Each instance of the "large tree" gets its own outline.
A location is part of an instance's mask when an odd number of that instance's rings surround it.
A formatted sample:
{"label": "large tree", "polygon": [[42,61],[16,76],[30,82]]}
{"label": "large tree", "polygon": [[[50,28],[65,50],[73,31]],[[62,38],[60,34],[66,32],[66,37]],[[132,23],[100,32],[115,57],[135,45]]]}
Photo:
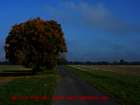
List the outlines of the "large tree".
{"label": "large tree", "polygon": [[33,66],[34,65],[37,67],[42,66],[40,65],[46,66],[49,68],[50,68],[54,67],[58,60],[60,55],[63,53],[67,52],[66,43],[65,44],[64,34],[61,28],[60,24],[59,24],[55,21],[54,20],[46,21],[39,18],[35,18],[19,24],[14,25],[8,35],[6,39],[5,48],[6,54],[6,58],[11,62],[16,64],[29,65]]}

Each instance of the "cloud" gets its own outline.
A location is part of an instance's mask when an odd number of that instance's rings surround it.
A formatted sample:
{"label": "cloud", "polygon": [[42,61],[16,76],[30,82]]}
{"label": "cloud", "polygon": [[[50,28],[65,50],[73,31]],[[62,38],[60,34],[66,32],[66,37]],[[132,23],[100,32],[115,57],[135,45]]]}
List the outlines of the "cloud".
{"label": "cloud", "polygon": [[84,17],[84,21],[86,25],[93,27],[102,29],[106,31],[115,32],[140,32],[140,25],[130,24],[122,20],[115,18],[115,16],[113,16],[111,11],[104,6],[104,5],[100,3],[93,6],[90,5],[85,3],[82,3],[76,6],[75,4],[75,7],[78,11],[79,9],[80,14]]}
{"label": "cloud", "polygon": [[115,17],[112,13],[112,11],[107,8],[101,3],[96,3],[95,5],[86,3],[86,2],[81,1],[83,2],[76,3],[71,1],[67,1],[65,2],[60,2],[62,3],[56,6],[50,5],[48,5],[46,6],[46,10],[50,13],[53,18],[61,21],[65,23],[76,25],[76,24],[89,27],[95,29],[103,30],[108,32],[123,33],[128,33],[132,32],[136,33],[140,33],[140,24],[131,24]]}

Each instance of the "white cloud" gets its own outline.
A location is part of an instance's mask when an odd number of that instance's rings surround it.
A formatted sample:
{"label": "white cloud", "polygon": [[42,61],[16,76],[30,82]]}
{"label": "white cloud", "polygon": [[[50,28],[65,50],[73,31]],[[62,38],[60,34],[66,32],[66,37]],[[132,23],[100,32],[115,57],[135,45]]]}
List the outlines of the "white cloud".
{"label": "white cloud", "polygon": [[46,10],[50,13],[53,18],[56,19],[60,20],[67,24],[67,23],[75,25],[78,24],[89,27],[94,29],[98,29],[103,30],[109,32],[121,33],[138,32],[139,34],[140,30],[140,24],[130,24],[126,22],[123,20],[119,19],[114,16],[113,17],[112,11],[105,7],[102,3],[98,3],[94,5],[89,4],[85,2],[81,2],[77,3],[68,1],[66,2],[64,2],[56,6],[52,6],[48,5],[46,6]]}

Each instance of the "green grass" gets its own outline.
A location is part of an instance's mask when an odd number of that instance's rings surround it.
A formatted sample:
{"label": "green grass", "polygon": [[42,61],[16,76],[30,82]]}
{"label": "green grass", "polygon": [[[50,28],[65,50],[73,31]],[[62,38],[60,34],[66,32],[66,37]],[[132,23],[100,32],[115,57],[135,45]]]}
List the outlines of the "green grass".
{"label": "green grass", "polygon": [[[0,105],[51,105],[52,101],[51,98],[48,100],[38,100],[40,101],[34,100],[21,100],[11,101],[10,97],[13,96],[49,96],[51,97],[54,93],[54,92],[56,85],[57,79],[59,78],[55,69],[53,70],[47,70],[43,72],[36,74],[38,75],[32,76],[25,76],[20,78],[14,79],[16,80],[11,81],[5,85],[0,87]],[[15,68],[17,69],[16,66]]]}
{"label": "green grass", "polygon": [[15,70],[19,71],[24,70],[26,71],[27,70],[31,70],[31,68],[26,68],[20,65],[0,65],[0,72],[7,71],[17,71]]}
{"label": "green grass", "polygon": [[70,70],[82,79],[86,81],[90,84],[94,86],[98,89],[107,94],[117,98],[120,100],[123,105],[140,105],[140,76],[118,74],[118,73],[107,71],[98,70],[94,70],[94,68],[91,69],[93,70],[83,70],[84,68],[83,69],[77,68],[71,66],[67,66]]}

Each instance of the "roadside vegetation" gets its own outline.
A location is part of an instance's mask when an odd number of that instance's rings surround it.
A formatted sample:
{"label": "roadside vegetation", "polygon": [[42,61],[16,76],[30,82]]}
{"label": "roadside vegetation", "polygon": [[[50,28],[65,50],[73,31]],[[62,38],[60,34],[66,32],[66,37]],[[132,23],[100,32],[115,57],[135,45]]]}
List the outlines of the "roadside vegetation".
{"label": "roadside vegetation", "polygon": [[[12,80],[5,84],[0,86],[0,105],[51,105],[52,102],[51,97],[54,93],[57,81],[59,79],[59,75],[58,77],[56,69],[50,70],[45,70],[42,72],[38,72],[38,74],[30,76],[23,76],[17,77],[13,80]],[[18,99],[18,95],[19,96],[48,96],[51,98],[42,100],[40,98],[39,100],[33,99]],[[15,101],[11,100],[12,96],[16,96],[17,98]],[[18,69],[20,69],[16,66],[12,66],[13,68]],[[0,71],[1,69],[1,67],[4,68],[4,66],[0,66]],[[6,69],[7,65],[5,68],[7,71],[8,69],[8,68]],[[5,78],[7,78],[6,76]]]}
{"label": "roadside vegetation", "polygon": [[0,72],[8,72],[12,71],[10,72],[15,71],[24,71],[22,70],[27,71],[31,71],[33,69],[29,68],[26,68],[20,65],[0,65]]}
{"label": "roadside vegetation", "polygon": [[[65,42],[64,33],[61,27],[61,25],[54,20],[44,20],[38,17],[39,18],[30,19],[24,22],[13,25],[6,38],[5,42],[5,46],[4,46],[6,58],[8,64],[14,64],[12,65],[0,65],[0,105],[51,105],[51,96],[53,95],[57,80],[58,80],[58,76],[56,70],[57,64],[62,61],[61,59],[66,57],[64,56],[67,51],[67,47]],[[10,100],[11,96],[15,96],[17,98],[20,96],[50,96],[49,100],[20,100],[16,99],[15,101]],[[23,66],[18,66],[21,65]]]}
{"label": "roadside vegetation", "polygon": [[65,42],[64,33],[61,27],[61,25],[54,20],[44,20],[38,17],[39,18],[30,19],[24,22],[13,25],[6,38],[5,43],[5,51],[6,59],[7,59],[9,63],[13,64],[24,65],[24,66],[32,68],[32,71],[35,73],[41,71],[41,67],[44,66],[49,69],[51,69],[55,67],[60,60],[61,62],[61,58],[66,58],[62,55],[67,52],[67,47]]}
{"label": "roadside vegetation", "polygon": [[[70,70],[74,73],[74,74],[78,76],[83,80],[87,82],[91,85],[96,87],[98,89],[107,94],[120,100],[120,102],[124,105],[140,105],[140,76],[138,75],[131,75],[129,70],[129,73],[125,73],[127,72],[121,74],[121,71],[117,72],[115,72],[110,70],[104,70],[97,68],[99,69],[92,67],[93,68],[86,66],[87,67],[83,67],[79,65],[78,66],[74,65],[68,65],[70,66],[65,66]],[[113,64],[112,67],[113,69]],[[105,69],[105,67],[103,68]],[[123,73],[123,70],[122,71]]]}

